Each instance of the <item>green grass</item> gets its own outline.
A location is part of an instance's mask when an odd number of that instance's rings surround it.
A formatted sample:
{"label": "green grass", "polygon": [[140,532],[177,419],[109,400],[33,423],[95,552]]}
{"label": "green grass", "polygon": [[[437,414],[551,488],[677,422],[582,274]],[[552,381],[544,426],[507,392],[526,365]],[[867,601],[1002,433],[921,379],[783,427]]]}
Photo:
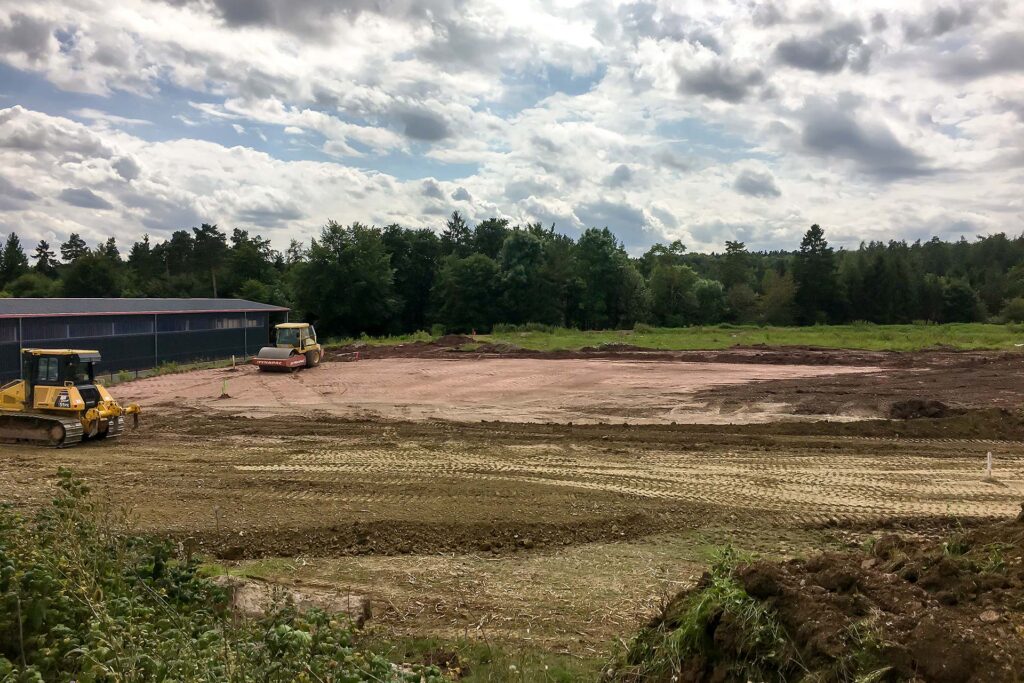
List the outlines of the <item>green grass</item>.
{"label": "green grass", "polygon": [[395,345],[420,341],[432,341],[442,335],[434,335],[426,331],[421,330],[415,332],[399,335],[393,335],[378,337],[372,337],[364,335],[358,338],[348,337],[334,337],[321,340],[321,344],[326,347],[344,346],[357,343],[362,343],[377,346]]}
{"label": "green grass", "polygon": [[895,325],[854,324],[850,325],[826,325],[807,327],[770,327],[725,325],[681,328],[650,328],[642,325],[636,330],[584,331],[560,328],[551,332],[535,331],[515,331],[477,336],[480,341],[505,342],[529,349],[542,350],[573,350],[605,344],[627,344],[657,350],[711,350],[762,344],[774,346],[813,346],[842,349],[912,351],[943,346],[961,350],[982,349],[1013,349],[1015,343],[1024,343],[1024,325],[1012,324],[1006,325],[972,323],[937,325],[927,324]]}
{"label": "green grass", "polygon": [[[520,644],[507,644],[461,639],[451,641],[435,638],[374,639],[372,636],[360,644],[375,653],[398,663],[415,663],[438,666],[461,683],[502,683],[507,682],[570,683],[598,680],[603,662],[602,658],[587,659],[524,647]],[[454,654],[459,667],[458,672],[445,669],[443,665]]]}
{"label": "green grass", "polygon": [[[685,662],[695,657],[706,657],[713,661],[721,655],[723,664],[728,660],[730,680],[772,680],[793,665],[787,659],[787,636],[771,610],[763,603],[751,597],[732,576],[735,563],[749,561],[749,557],[728,547],[720,552],[713,562],[705,583],[700,589],[684,593],[668,604],[656,622],[641,630],[610,663],[613,680],[622,682],[679,680]],[[730,625],[725,629],[733,631],[735,639],[729,652],[722,652],[714,634],[720,623]]]}
{"label": "green grass", "polygon": [[233,362],[237,365],[243,365],[247,363],[247,357],[238,356],[234,361],[230,358],[213,360],[203,360],[185,363],[181,363],[170,361],[164,362],[154,368],[136,371],[115,371],[104,374],[98,374],[97,378],[109,387],[143,378],[188,372],[206,369],[219,369],[231,367]]}
{"label": "green grass", "polygon": [[[1018,343],[1024,344],[1024,324],[997,324],[977,323],[882,325],[856,323],[845,325],[822,325],[802,327],[781,327],[727,324],[684,328],[661,328],[639,325],[633,330],[606,330],[586,331],[568,328],[549,328],[533,325],[519,327],[499,326],[500,331],[475,336],[479,342],[504,342],[528,349],[543,351],[572,350],[609,344],[626,344],[654,350],[716,350],[739,346],[763,345],[778,346],[813,346],[825,348],[885,351],[912,351],[942,347],[960,350],[1013,350]],[[337,346],[360,342],[377,346],[433,341],[439,337],[423,330],[412,333],[380,337],[340,338],[327,340],[324,345]]]}

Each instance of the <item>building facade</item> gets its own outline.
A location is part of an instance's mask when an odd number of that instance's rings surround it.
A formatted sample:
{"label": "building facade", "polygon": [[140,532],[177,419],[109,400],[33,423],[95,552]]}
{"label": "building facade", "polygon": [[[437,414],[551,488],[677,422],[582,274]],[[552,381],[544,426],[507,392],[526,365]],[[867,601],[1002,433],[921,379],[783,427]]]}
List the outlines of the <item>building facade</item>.
{"label": "building facade", "polygon": [[102,373],[153,368],[167,362],[191,362],[252,355],[271,340],[272,325],[287,320],[288,308],[235,299],[112,299],[39,299],[9,298],[0,300],[0,383],[20,378],[21,348],[69,348],[98,350],[103,358],[97,369]]}

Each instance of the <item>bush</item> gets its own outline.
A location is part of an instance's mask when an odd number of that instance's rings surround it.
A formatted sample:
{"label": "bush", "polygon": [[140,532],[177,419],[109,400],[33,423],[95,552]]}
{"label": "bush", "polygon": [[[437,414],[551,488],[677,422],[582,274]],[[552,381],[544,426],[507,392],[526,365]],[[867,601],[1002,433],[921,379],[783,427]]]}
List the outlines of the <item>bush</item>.
{"label": "bush", "polygon": [[149,681],[154,680],[221,681],[371,680],[402,681],[442,681],[436,669],[414,668],[404,674],[381,657],[355,648],[352,624],[313,610],[301,616],[285,604],[261,620],[235,620],[228,611],[226,593],[198,573],[197,559],[174,559],[169,544],[121,534],[122,519],[108,514],[89,498],[87,488],[66,470],[59,470],[59,495],[32,521],[25,519],[8,506],[0,507],[0,681]]}
{"label": "bush", "polygon": [[639,322],[633,325],[633,331],[638,334],[649,334],[655,331],[655,327],[645,323]]}
{"label": "bush", "polygon": [[446,329],[444,325],[439,323],[436,323],[431,326],[430,334],[434,337],[440,337],[445,335]]}
{"label": "bush", "polygon": [[1003,308],[1001,312],[1002,319],[1007,322],[1024,322],[1024,297],[1018,297],[1008,301]]}
{"label": "bush", "polygon": [[533,332],[535,333],[554,334],[562,328],[548,324],[533,322],[530,322],[519,325],[506,323],[497,323],[493,325],[491,330],[493,334],[507,334]]}

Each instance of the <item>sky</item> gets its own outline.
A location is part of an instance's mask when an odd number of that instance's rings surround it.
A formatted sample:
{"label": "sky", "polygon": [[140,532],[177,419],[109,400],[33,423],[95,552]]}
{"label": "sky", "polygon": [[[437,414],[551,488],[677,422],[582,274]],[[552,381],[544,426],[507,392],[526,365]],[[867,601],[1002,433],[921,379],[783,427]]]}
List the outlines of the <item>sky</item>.
{"label": "sky", "polygon": [[60,0],[0,0],[0,235],[15,231],[30,250],[40,238],[57,245],[75,231],[94,244],[114,235],[123,248],[146,233],[156,240],[203,222],[258,232],[282,249],[294,238],[307,243],[327,220],[438,229],[455,209],[474,222],[496,215],[516,224],[539,221],[574,237],[587,227],[610,227],[634,255],[655,243],[679,239],[692,251],[721,251],[726,240],[742,240],[752,249],[794,249],[810,223],[820,223],[833,245],[855,247],[860,241],[1024,233],[1024,4],[1007,0],[802,3],[795,0],[688,2],[589,0]]}

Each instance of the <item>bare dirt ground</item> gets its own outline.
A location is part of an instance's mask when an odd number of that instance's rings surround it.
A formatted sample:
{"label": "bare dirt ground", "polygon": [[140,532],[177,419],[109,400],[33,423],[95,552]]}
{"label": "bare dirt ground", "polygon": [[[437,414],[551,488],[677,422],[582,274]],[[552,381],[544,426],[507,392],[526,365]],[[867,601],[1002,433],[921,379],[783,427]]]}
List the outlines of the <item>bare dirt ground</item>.
{"label": "bare dirt ground", "polygon": [[[72,467],[103,499],[132,509],[138,530],[173,537],[186,549],[214,556],[237,571],[283,582],[369,595],[375,609],[371,622],[398,636],[495,638],[596,658],[670,595],[698,577],[712,546],[729,543],[781,558],[856,542],[877,530],[897,527],[914,534],[938,534],[957,520],[966,525],[1014,515],[1024,497],[1024,421],[1004,409],[1024,398],[1009,377],[1017,359],[950,354],[954,361],[865,357],[861,363],[836,367],[813,364],[649,360],[463,357],[454,361],[412,357],[332,363],[293,375],[206,371],[136,381],[113,388],[116,397],[143,403],[142,428],[117,442],[59,450],[0,445],[0,498],[28,508],[52,496],[57,466]],[[777,414],[797,414],[803,400],[839,408],[812,421],[772,422],[735,418],[732,424],[688,424],[671,411],[689,404],[691,412],[728,415],[745,390]],[[834,414],[881,414],[892,401],[933,396],[954,401],[963,413],[931,420],[835,422]],[[996,454],[995,482],[982,480],[985,452]],[[230,399],[218,399],[225,378]]]}
{"label": "bare dirt ground", "polygon": [[597,359],[493,358],[466,356],[456,359],[394,358],[345,363],[330,362],[308,371],[289,374],[259,372],[252,366],[159,376],[120,386],[118,394],[123,400],[139,402],[143,407],[170,404],[259,416],[301,414],[314,409],[341,416],[401,419],[496,420],[511,422],[632,422],[637,423],[766,421],[786,418],[785,405],[764,401],[722,414],[693,399],[699,391],[760,381],[801,381],[811,378],[878,371],[872,367],[833,367],[804,365],[646,361]]}

